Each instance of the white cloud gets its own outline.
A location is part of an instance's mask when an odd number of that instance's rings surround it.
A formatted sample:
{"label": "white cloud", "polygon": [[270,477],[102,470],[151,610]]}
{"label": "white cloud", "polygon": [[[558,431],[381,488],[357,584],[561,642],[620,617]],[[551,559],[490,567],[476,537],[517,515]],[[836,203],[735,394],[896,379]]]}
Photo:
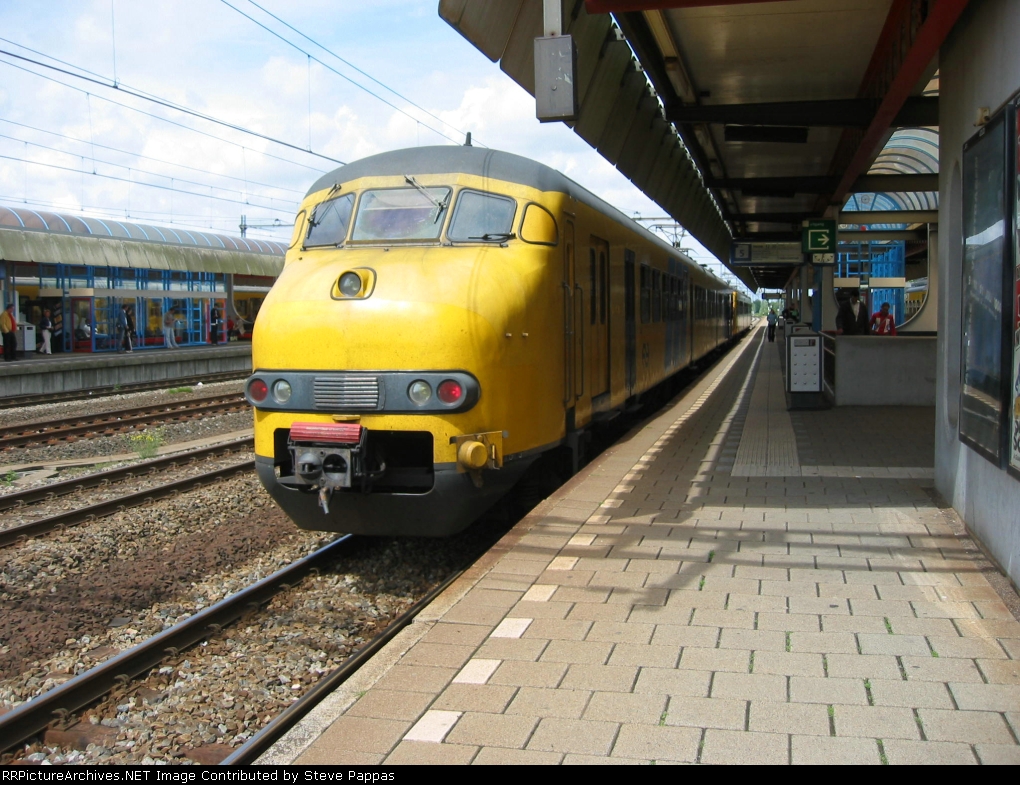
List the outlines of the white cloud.
{"label": "white cloud", "polygon": [[[537,123],[533,98],[438,17],[434,0],[383,0],[369,4],[309,0],[296,4],[266,0],[268,8],[427,110],[431,117],[294,35],[289,36],[332,67],[367,87],[364,91],[275,38],[223,4],[206,0],[115,0],[117,77],[124,83],[303,148],[311,141],[317,152],[347,162],[388,149],[463,141],[464,131],[471,131],[477,143],[523,155],[553,166],[626,213],[663,214],[638,189],[564,125]],[[76,142],[0,123],[0,133],[70,151],[74,156],[36,149],[31,159],[85,169],[85,175],[28,165],[28,195],[38,201],[134,215],[156,223],[171,220],[234,231],[242,212],[250,222],[290,221],[286,200],[298,200],[320,172],[334,168],[334,163],[63,76],[58,78],[93,94],[89,102],[81,93],[0,64],[0,117],[85,140]],[[7,37],[112,78],[114,65],[109,0],[53,0],[44,6],[0,5]],[[0,196],[18,200],[25,192],[24,164],[0,160]],[[131,184],[91,176],[91,140],[129,153],[96,148],[95,157],[131,166],[131,172],[98,163],[95,171],[133,180]],[[141,183],[170,185],[170,178],[205,183],[178,187],[248,203],[238,204],[147,187]],[[102,95],[229,141],[220,141],[101,100]],[[24,144],[0,138],[0,155],[25,158]],[[280,31],[284,30],[251,6],[238,1],[237,5]],[[195,171],[138,158],[140,154],[193,167]],[[405,115],[379,99],[404,108]],[[449,140],[428,129],[439,129]]]}

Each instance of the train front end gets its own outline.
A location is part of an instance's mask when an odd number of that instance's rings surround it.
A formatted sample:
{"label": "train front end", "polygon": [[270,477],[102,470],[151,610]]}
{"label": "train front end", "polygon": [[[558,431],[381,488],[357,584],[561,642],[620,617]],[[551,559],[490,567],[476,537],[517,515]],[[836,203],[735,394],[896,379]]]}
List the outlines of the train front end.
{"label": "train front end", "polygon": [[309,195],[299,216],[285,268],[260,310],[253,337],[253,371],[245,392],[255,411],[256,462],[260,480],[280,506],[301,528],[375,535],[445,536],[465,528],[515,483],[561,424],[562,413],[524,404],[544,396],[555,371],[541,367],[543,352],[527,336],[553,327],[528,311],[528,303],[541,299],[546,267],[530,248],[514,251],[523,207],[508,183],[495,194],[491,185],[467,176],[406,175],[363,178]]}

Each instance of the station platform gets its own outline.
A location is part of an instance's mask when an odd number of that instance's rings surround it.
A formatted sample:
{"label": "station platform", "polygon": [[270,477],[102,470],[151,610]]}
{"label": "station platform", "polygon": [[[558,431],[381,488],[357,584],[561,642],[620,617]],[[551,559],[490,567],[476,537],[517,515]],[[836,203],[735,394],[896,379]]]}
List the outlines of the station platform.
{"label": "station platform", "polygon": [[36,353],[18,354],[19,359],[9,362],[0,361],[0,398],[4,397],[85,390],[122,384],[179,379],[225,372],[248,373],[251,369],[251,342],[232,342],[226,344],[165,349],[139,349],[129,353],[60,353],[45,355]]}
{"label": "station platform", "polygon": [[876,407],[787,412],[778,349],[758,329],[658,416],[638,427],[528,515],[370,662],[258,761],[277,764],[843,763],[876,764],[1020,763],[1020,624],[1007,604],[1017,597],[993,586],[1001,578],[953,514],[933,493],[934,409],[926,407]]}

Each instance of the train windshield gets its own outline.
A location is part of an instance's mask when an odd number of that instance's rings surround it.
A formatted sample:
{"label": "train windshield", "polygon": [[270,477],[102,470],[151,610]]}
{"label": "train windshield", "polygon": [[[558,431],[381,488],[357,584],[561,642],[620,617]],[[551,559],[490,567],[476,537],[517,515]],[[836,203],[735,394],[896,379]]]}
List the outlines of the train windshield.
{"label": "train windshield", "polygon": [[354,203],[354,194],[346,194],[336,198],[325,201],[316,206],[311,218],[305,244],[305,248],[336,246],[345,241]]}
{"label": "train windshield", "polygon": [[352,241],[382,241],[437,240],[440,236],[450,199],[451,189],[447,187],[424,187],[412,182],[413,187],[367,191],[362,195],[352,237]]}
{"label": "train windshield", "polygon": [[504,241],[513,238],[512,230],[513,220],[516,210],[516,202],[510,198],[475,191],[463,190],[459,194],[448,234],[451,241]]}

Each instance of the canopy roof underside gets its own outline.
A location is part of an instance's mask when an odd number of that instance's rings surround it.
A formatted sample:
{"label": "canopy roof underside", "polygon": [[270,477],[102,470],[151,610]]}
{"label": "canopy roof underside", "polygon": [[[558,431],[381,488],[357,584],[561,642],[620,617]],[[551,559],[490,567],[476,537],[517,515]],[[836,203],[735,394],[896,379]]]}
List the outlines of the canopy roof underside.
{"label": "canopy roof underside", "polygon": [[[722,261],[729,262],[732,239],[770,242],[799,240],[804,219],[835,217],[855,193],[887,194],[884,204],[927,210],[936,207],[938,89],[925,91],[937,71],[937,51],[968,0],[617,0],[562,0],[563,32],[575,38],[579,115],[572,128]],[[530,93],[534,94],[533,40],[543,34],[543,0],[439,0],[440,15]],[[789,268],[732,268],[750,287],[781,287],[789,275]]]}

